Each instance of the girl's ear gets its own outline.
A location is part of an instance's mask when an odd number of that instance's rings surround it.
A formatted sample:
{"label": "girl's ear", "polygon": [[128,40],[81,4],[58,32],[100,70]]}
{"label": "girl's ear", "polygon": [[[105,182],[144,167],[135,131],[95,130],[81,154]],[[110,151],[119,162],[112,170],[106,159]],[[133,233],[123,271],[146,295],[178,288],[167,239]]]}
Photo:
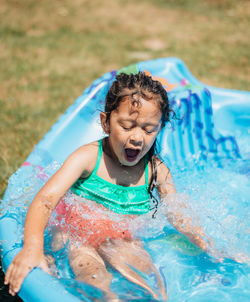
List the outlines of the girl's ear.
{"label": "girl's ear", "polygon": [[100,119],[102,128],[105,133],[108,134],[110,133],[109,126],[109,122],[107,120],[107,116],[105,112],[101,112],[100,115]]}

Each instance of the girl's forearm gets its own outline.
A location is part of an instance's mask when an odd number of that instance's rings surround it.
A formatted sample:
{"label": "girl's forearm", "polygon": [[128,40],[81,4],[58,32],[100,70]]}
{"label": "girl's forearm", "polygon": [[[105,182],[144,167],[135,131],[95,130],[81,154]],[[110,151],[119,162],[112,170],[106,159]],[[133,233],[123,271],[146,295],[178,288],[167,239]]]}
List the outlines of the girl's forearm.
{"label": "girl's forearm", "polygon": [[175,215],[172,214],[174,213],[168,213],[168,219],[175,229],[189,238],[190,241],[195,244],[203,250],[206,251],[208,250],[208,247],[211,242],[207,237],[203,230],[198,226],[193,225],[191,219],[187,217],[184,218],[181,214]]}
{"label": "girl's forearm", "polygon": [[178,228],[175,228],[190,239],[189,240],[200,248],[204,251],[207,252],[208,248],[208,242],[203,238],[206,236],[203,236],[200,234],[186,231],[182,228],[178,230]]}
{"label": "girl's forearm", "polygon": [[34,199],[29,208],[27,214],[25,221],[24,230],[24,247],[31,246],[39,249],[43,249],[44,241],[44,232],[46,227],[52,211],[54,207],[52,202],[45,201],[39,193]]}

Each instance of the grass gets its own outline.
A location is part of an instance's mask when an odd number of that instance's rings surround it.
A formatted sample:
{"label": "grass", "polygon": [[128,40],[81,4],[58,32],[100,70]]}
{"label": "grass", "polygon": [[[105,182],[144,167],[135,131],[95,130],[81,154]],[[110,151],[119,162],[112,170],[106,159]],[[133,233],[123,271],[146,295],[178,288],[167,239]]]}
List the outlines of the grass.
{"label": "grass", "polygon": [[249,50],[250,2],[241,0],[110,0],[103,1],[77,0],[34,1],[30,0],[2,0],[0,8],[0,148],[0,191],[1,197],[6,188],[8,178],[24,161],[33,148],[66,109],[95,78],[99,77],[104,73],[139,61],[163,57],[175,56],[181,58],[200,81],[215,86],[249,91],[250,83],[250,54]]}

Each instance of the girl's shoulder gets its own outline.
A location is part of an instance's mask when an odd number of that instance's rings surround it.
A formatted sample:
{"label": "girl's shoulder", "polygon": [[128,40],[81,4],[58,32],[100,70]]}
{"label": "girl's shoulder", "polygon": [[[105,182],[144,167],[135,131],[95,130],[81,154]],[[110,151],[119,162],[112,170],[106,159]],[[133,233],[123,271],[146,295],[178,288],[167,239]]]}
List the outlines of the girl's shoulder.
{"label": "girl's shoulder", "polygon": [[155,165],[157,173],[157,181],[156,179],[158,190],[162,197],[170,193],[175,193],[176,191],[174,184],[173,178],[171,173],[169,169],[161,159],[157,157],[155,157]]}
{"label": "girl's shoulder", "polygon": [[155,156],[154,161],[155,166],[157,173],[157,177],[161,178],[167,176],[170,172],[169,168],[168,168],[162,160],[157,156]]}
{"label": "girl's shoulder", "polygon": [[78,166],[82,171],[82,173],[81,177],[86,177],[91,174],[95,167],[98,155],[99,146],[99,142],[95,141],[82,146],[77,149],[68,157],[67,161],[73,164],[77,164]]}

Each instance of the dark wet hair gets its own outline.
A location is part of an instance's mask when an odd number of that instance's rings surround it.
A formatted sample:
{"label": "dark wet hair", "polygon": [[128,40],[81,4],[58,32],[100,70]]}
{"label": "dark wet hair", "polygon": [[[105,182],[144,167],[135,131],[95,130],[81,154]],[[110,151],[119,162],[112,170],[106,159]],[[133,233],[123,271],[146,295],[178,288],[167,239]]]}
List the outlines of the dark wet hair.
{"label": "dark wet hair", "polygon": [[105,102],[105,112],[107,116],[107,122],[110,118],[110,115],[113,110],[117,109],[121,101],[124,96],[129,96],[133,97],[133,95],[138,94],[145,97],[149,96],[153,97],[155,96],[159,96],[157,99],[159,107],[162,113],[162,127],[164,127],[166,122],[168,122],[170,113],[172,111],[169,107],[169,102],[166,90],[164,88],[160,82],[152,79],[152,77],[148,76],[143,72],[140,72],[136,74],[128,74],[122,73],[116,76],[116,80],[112,84],[107,94]]}
{"label": "dark wet hair", "polygon": [[[132,106],[136,107],[140,106],[140,101],[134,98],[135,95],[139,95],[147,100],[153,99],[157,102],[162,113],[161,126],[163,128],[170,118],[170,113],[174,111],[170,108],[169,103],[168,96],[166,91],[160,82],[147,75],[143,71],[136,74],[128,74],[122,73],[116,76],[116,80],[112,84],[106,96],[105,105],[106,121],[107,123],[110,119],[111,112],[117,109],[120,103],[125,96],[129,96],[131,100]],[[152,175],[149,186],[148,191],[155,206],[151,208],[154,209],[153,218],[157,210],[158,203],[158,199],[153,195],[153,191],[156,186],[157,177],[156,156],[156,140],[148,153],[148,158],[151,163],[152,169]]]}

